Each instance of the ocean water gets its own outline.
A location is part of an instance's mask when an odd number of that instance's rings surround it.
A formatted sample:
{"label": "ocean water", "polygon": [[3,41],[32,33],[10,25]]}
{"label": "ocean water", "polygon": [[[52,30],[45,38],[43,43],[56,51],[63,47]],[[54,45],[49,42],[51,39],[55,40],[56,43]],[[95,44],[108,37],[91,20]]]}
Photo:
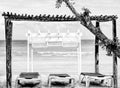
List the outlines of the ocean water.
{"label": "ocean water", "polygon": [[[71,51],[75,52],[76,51],[76,47],[74,50],[73,48],[69,49],[62,49],[58,47],[49,47],[51,48],[44,49],[42,48],[36,51],[35,49],[34,52],[34,61],[35,65],[34,67],[34,71],[38,71],[40,70],[46,73],[49,73],[47,72],[46,72],[49,68],[51,72],[59,70],[61,71],[65,69],[69,68],[69,69],[73,67],[73,68],[77,68],[77,56],[74,56],[77,54],[70,56],[72,55],[65,56],[66,54],[66,52],[73,52]],[[12,44],[12,61],[13,73],[18,74],[23,71],[26,71],[27,69],[27,41],[23,41],[21,40],[19,41],[13,41]],[[90,40],[83,40],[82,43],[82,56],[85,57],[87,55],[93,56],[92,55],[94,52],[95,51],[91,49],[94,49],[94,45],[93,47],[94,41]],[[6,53],[5,48],[5,41],[0,41],[0,60],[1,58],[0,63],[1,66],[0,67],[5,67],[5,57]],[[61,51],[65,53],[61,54],[55,54],[47,53],[50,52],[52,51]],[[0,71],[2,75],[5,74],[5,69],[0,69],[1,70],[3,71]],[[77,69],[72,70],[74,71],[69,70],[70,72],[75,73],[77,72]],[[54,69],[51,69],[53,65],[54,66],[55,65]],[[91,60],[90,58],[89,62],[91,63],[92,58]],[[42,54],[39,52],[46,52],[46,53],[42,53]],[[36,66],[41,66],[39,67]],[[56,68],[61,68],[59,69]],[[24,67],[23,65],[24,63]]]}
{"label": "ocean water", "polygon": [[[33,54],[34,59],[33,64],[33,71],[38,72],[41,74],[46,75],[50,74],[51,73],[67,73],[71,75],[77,75],[78,73],[78,60],[76,55],[66,54],[66,50],[62,50],[65,52],[62,54],[60,54],[48,53],[47,49],[46,50],[47,53],[40,53],[40,51],[34,51],[34,56]],[[13,41],[12,44],[12,71],[13,75],[18,75],[22,72],[26,72],[27,70],[27,41],[19,40],[17,41]],[[95,48],[94,47],[94,40],[82,40],[81,49],[82,58],[81,63],[81,71],[84,72],[94,72],[94,62],[95,64],[94,55],[95,57],[94,52]],[[100,60],[100,73],[108,75],[111,75],[113,71],[112,66],[113,68],[112,57],[110,56],[106,56],[106,51],[100,48],[100,52],[99,56]],[[5,47],[5,41],[0,41],[0,77],[4,77],[6,73],[6,61],[5,54],[6,56]],[[120,61],[118,58],[118,77],[120,80]],[[75,51],[75,49],[69,49],[70,53],[72,50]],[[55,50],[51,48],[49,51],[50,52],[50,50]],[[58,48],[54,48],[57,49],[58,51]],[[61,49],[60,47],[59,51]]]}

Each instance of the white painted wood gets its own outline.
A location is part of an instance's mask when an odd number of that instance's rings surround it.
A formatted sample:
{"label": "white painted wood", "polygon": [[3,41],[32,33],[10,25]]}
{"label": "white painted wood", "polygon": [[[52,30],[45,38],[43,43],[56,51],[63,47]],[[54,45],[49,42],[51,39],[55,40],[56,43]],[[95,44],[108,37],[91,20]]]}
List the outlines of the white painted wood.
{"label": "white painted wood", "polygon": [[[53,41],[57,42],[61,42],[62,43],[57,46],[67,47],[76,47],[77,49],[76,54],[77,52],[78,65],[77,70],[78,68],[78,75],[80,75],[82,67],[81,66],[82,62],[81,57],[81,37],[82,35],[79,30],[77,33],[70,33],[68,29],[67,33],[60,33],[58,30],[58,33],[51,33],[49,30],[48,33],[41,33],[39,30],[39,33],[29,33],[30,35],[28,37],[28,47],[26,48],[28,48],[27,52],[28,50],[27,55],[27,71],[33,71],[34,66],[33,68],[34,62],[33,64],[33,59],[34,53],[33,55],[34,49],[33,45],[41,43],[43,44],[47,43],[46,44],[45,46],[38,46],[34,48],[38,48],[45,47],[43,48],[48,47],[52,45],[49,45],[49,42],[55,42]],[[65,46],[64,43],[68,43],[73,43],[73,42],[77,44],[76,45],[72,45],[70,44],[70,45],[68,44],[68,46]],[[56,54],[59,52],[54,53]],[[55,45],[56,48],[57,45]],[[69,53],[71,52],[66,52]],[[30,45],[31,43],[31,47]],[[60,53],[62,53],[61,51]]]}

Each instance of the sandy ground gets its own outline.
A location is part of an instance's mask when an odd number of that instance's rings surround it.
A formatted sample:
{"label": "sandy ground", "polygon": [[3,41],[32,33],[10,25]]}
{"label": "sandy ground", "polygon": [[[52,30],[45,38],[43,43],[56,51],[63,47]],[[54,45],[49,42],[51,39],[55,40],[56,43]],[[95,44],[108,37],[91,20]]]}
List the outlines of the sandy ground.
{"label": "sandy ground", "polygon": [[[40,56],[39,54],[35,53],[34,56],[34,70],[35,72],[39,72],[41,74],[42,80],[44,84],[45,85],[47,81],[48,77],[49,74],[54,73],[67,73],[76,79],[76,83],[77,82],[79,77],[78,72],[78,61],[76,56]],[[14,88],[15,80],[20,73],[22,72],[26,72],[27,70],[27,54],[26,52],[27,48],[25,47],[21,47],[15,46],[14,48],[13,46],[12,57],[12,74],[13,86]],[[89,45],[84,45],[87,43],[85,43],[82,48],[82,60],[81,64],[82,72],[94,72],[94,50],[93,46],[88,47],[90,48],[85,47]],[[99,57],[100,59],[100,73],[108,75],[111,75],[113,73],[112,70],[113,65],[112,61],[112,57],[109,57],[105,55],[106,53],[106,51],[103,51],[101,48]],[[1,47],[0,48],[0,52],[1,50],[0,57],[0,88],[6,87],[5,86],[5,80],[6,82],[5,76],[6,72],[5,67],[6,69],[5,54],[5,48]],[[120,88],[120,61],[118,58],[118,84]]]}
{"label": "sandy ground", "polygon": [[[46,85],[46,83],[48,79],[48,75],[52,73],[67,73],[69,74],[76,79],[76,83],[79,79],[78,70],[77,71],[78,66],[77,57],[75,56],[70,57],[66,56],[60,57],[62,56],[43,56],[35,55],[34,64],[34,70],[35,72],[39,72],[41,74],[43,85]],[[22,72],[26,72],[27,70],[26,60],[26,56],[15,56],[13,57],[12,68],[13,75],[12,77],[13,83],[13,87],[15,84],[15,80],[20,73]],[[83,54],[82,57],[82,72],[94,72],[94,59],[91,58],[94,57],[92,54]],[[112,57],[110,57],[105,60],[101,58],[100,63],[101,61],[100,66],[100,72],[107,75],[111,75],[112,73],[112,60],[110,58]],[[1,73],[0,80],[1,78],[0,83],[0,84],[4,86],[5,84],[5,63],[0,62],[0,75]],[[120,88],[120,74],[119,76],[120,68],[119,70],[120,66],[119,64],[118,68],[118,72],[119,86]],[[4,56],[2,59],[5,58]],[[102,57],[101,55],[100,57]]]}

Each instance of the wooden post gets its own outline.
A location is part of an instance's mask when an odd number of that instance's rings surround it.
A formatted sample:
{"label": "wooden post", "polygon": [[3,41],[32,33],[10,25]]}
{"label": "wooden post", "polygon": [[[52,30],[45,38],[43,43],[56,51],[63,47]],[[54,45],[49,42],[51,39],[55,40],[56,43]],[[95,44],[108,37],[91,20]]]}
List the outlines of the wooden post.
{"label": "wooden post", "polygon": [[[99,44],[98,46],[99,40],[97,36],[95,36],[95,73],[99,73]],[[99,27],[99,22],[97,20],[96,25],[96,27]]]}
{"label": "wooden post", "polygon": [[82,66],[81,68],[82,64],[82,60],[81,53],[81,37],[82,35],[79,31],[77,34],[78,42],[79,46],[78,44],[77,52],[78,58],[77,56],[78,60],[78,75],[80,75],[82,70]]}
{"label": "wooden post", "polygon": [[31,47],[31,59],[30,57],[31,61],[31,65],[30,63],[31,67],[31,72],[33,72],[33,47]]}
{"label": "wooden post", "polygon": [[30,31],[28,31],[27,36],[27,72],[30,72],[30,49],[31,47],[30,42],[30,38],[31,34],[30,36]]}
{"label": "wooden post", "polygon": [[[118,70],[117,61],[117,57],[113,52],[113,79],[114,87],[112,88],[118,88],[118,79],[117,81],[118,77]],[[116,20],[114,20],[112,21],[113,27],[113,41],[116,42],[117,33],[116,28]],[[116,47],[115,46],[115,48],[116,48]]]}
{"label": "wooden post", "polygon": [[12,88],[12,60],[11,62],[12,58],[11,54],[12,52],[12,23],[10,19],[6,18],[5,19],[5,30],[6,44],[6,88]]}

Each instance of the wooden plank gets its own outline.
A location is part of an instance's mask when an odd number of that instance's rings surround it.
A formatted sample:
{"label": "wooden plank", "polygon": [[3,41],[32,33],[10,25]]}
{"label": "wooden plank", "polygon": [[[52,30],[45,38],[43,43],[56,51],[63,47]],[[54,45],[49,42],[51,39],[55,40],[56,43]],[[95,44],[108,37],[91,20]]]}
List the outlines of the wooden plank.
{"label": "wooden plank", "polygon": [[12,60],[11,62],[12,58],[11,54],[12,52],[12,24],[11,20],[10,20],[6,18],[5,19],[5,30],[6,44],[6,88],[12,88]]}
{"label": "wooden plank", "polygon": [[[95,36],[95,73],[99,73],[99,43],[98,45],[99,41],[99,40],[97,36]],[[99,27],[99,22],[97,20],[96,25],[96,27]]]}
{"label": "wooden plank", "polygon": [[[59,15],[53,16],[49,14],[48,15],[44,14],[36,15],[37,16],[26,14],[19,14],[7,12],[6,14],[5,12],[1,15],[4,16],[8,16],[9,18],[10,19],[16,21],[26,21],[24,20],[31,21],[49,21],[47,22],[51,21],[54,22],[59,21],[63,22],[61,21],[79,21],[77,18],[77,17],[72,16],[68,15],[70,16],[63,15]],[[97,16],[90,16],[90,20],[95,21],[105,22],[108,21],[112,21],[112,19],[117,19],[117,16],[113,15],[106,15],[102,16],[104,15],[101,15]]]}
{"label": "wooden plank", "polygon": [[[117,61],[117,57],[113,52],[113,76],[114,88],[118,88],[118,68],[117,63],[118,65]],[[116,20],[114,20],[112,21],[113,27],[113,41],[116,42],[117,33],[116,28]],[[116,48],[116,47],[115,46],[115,48]]]}

